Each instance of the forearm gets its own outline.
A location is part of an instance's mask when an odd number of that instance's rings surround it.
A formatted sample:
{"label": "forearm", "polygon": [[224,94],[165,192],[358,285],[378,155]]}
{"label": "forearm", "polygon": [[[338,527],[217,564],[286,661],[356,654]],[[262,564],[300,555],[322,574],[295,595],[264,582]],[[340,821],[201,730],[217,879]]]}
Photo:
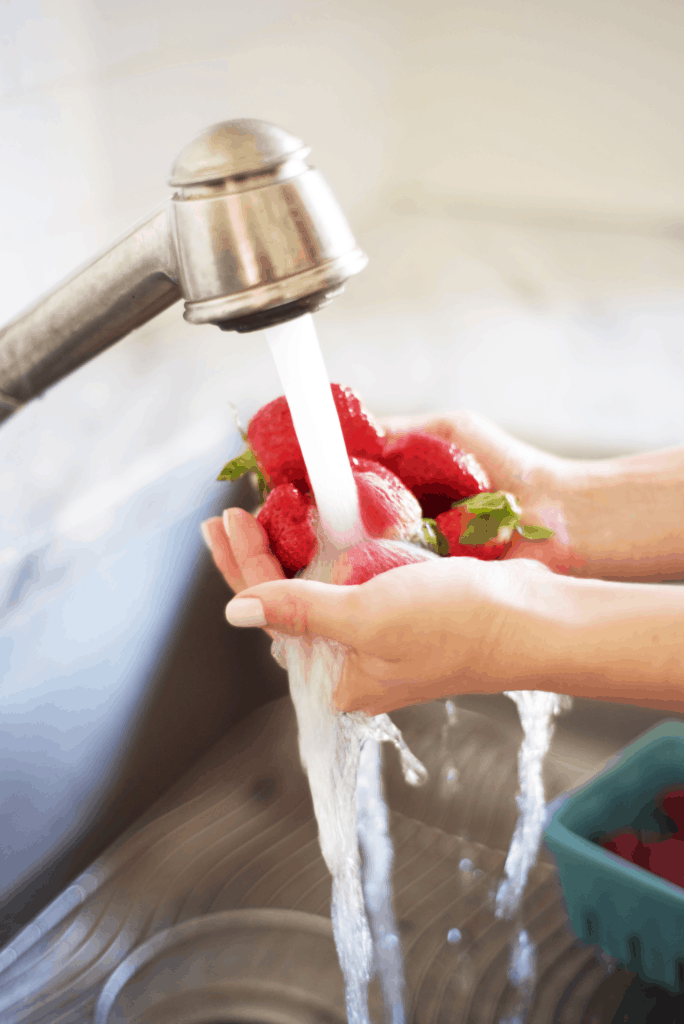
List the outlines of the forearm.
{"label": "forearm", "polygon": [[655,453],[612,460],[565,463],[556,477],[556,490],[568,533],[568,541],[573,558],[571,573],[578,576],[657,581],[684,579],[684,447]]}
{"label": "forearm", "polygon": [[669,711],[684,712],[684,587],[615,583],[596,580],[573,580],[556,577],[558,590],[552,625],[544,631],[536,669],[528,688],[543,688],[574,696],[641,705]]}

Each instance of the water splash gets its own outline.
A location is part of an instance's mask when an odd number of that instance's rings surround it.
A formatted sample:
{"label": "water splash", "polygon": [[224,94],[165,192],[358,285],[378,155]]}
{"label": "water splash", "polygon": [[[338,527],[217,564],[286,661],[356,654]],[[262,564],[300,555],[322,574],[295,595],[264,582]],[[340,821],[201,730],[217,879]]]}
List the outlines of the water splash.
{"label": "water splash", "polygon": [[356,829],[356,780],[363,737],[350,716],[336,714],[332,709],[332,694],[341,672],[344,652],[338,645],[319,639],[312,641],[288,639],[283,642],[283,652],[299,728],[299,747],[301,760],[308,776],[318,828],[321,851],[333,879],[331,914],[337,952],[345,980],[345,1000],[349,1024],[368,1024],[367,990],[373,964],[373,943],[364,905]]}
{"label": "water splash", "polygon": [[[520,793],[516,799],[519,815],[505,864],[504,875],[496,895],[495,917],[510,920],[519,913],[529,873],[537,859],[547,816],[542,774],[543,762],[551,741],[554,727],[553,719],[571,704],[572,699],[541,691],[507,691],[506,695],[517,705],[523,732],[523,737],[518,760]],[[519,924],[509,952],[508,978],[516,993],[516,1001],[512,1010],[499,1024],[525,1024],[534,994],[536,979],[536,946],[532,943],[526,930]]]}
{"label": "water splash", "polygon": [[366,739],[361,752],[356,794],[357,800],[357,828],[362,861],[362,881],[366,907],[374,946],[375,962],[382,988],[386,1024],[405,1024],[404,1002],[405,977],[401,944],[392,905],[391,874],[393,859],[393,846],[389,833],[389,819],[387,807],[382,795],[380,743],[374,739]]}
{"label": "water splash", "polygon": [[505,691],[507,695],[517,706],[524,734],[518,760],[520,793],[516,799],[519,815],[505,864],[504,875],[497,892],[495,911],[496,917],[511,920],[519,910],[529,873],[537,858],[546,818],[546,808],[542,775],[543,761],[549,747],[553,731],[553,718],[568,707],[567,699],[556,694],[539,691]]}
{"label": "water splash", "polygon": [[525,929],[518,928],[514,939],[511,944],[508,971],[508,977],[516,992],[516,1000],[512,1009],[505,1018],[501,1019],[500,1024],[525,1024],[526,1018],[532,1002],[537,974],[536,945],[532,943]]}
{"label": "water splash", "polygon": [[[341,675],[345,651],[340,645],[321,639],[309,641],[280,637],[274,644],[274,657],[287,668],[292,697],[298,721],[300,758],[308,775],[323,857],[333,878],[331,914],[338,956],[345,980],[345,1000],[349,1024],[369,1024],[367,990],[374,967],[379,971],[388,1024],[403,1024],[403,961],[391,907],[392,843],[387,829],[388,817],[381,791],[378,762],[372,759],[380,741],[391,741],[399,750],[406,781],[418,785],[428,777],[424,767],[407,748],[398,729],[386,715],[340,714],[333,710],[332,695]],[[364,853],[367,906],[364,896],[358,840]],[[360,835],[357,841],[357,777],[360,781]],[[365,743],[369,747],[360,775],[361,753]]]}

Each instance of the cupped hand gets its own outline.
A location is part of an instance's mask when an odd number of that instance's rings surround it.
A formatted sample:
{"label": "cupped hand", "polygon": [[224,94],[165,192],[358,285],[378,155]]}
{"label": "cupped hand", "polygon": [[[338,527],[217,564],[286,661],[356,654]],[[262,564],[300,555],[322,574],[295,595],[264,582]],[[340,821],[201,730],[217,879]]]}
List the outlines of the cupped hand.
{"label": "cupped hand", "polygon": [[419,416],[386,418],[382,423],[391,441],[410,431],[423,431],[443,439],[474,455],[487,473],[494,489],[512,493],[523,507],[525,523],[546,526],[553,530],[553,537],[544,541],[528,541],[516,533],[506,558],[534,559],[546,565],[555,572],[566,574],[583,574],[584,560],[574,546],[571,538],[573,517],[569,511],[568,500],[574,468],[574,462],[545,452],[515,438],[487,419],[468,410],[446,413],[432,413]]}
{"label": "cupped hand", "polygon": [[[285,578],[279,563],[271,553],[265,531],[251,514],[234,508],[204,523],[203,530],[216,564],[236,596],[251,597],[252,618],[243,618],[242,625],[261,625],[272,636],[277,632],[310,639],[320,636],[340,642],[348,649],[344,673],[334,697],[340,711],[365,710],[373,715],[459,692],[489,692],[528,688],[539,675],[539,656],[547,641],[543,634],[534,645],[532,636],[546,617],[543,610],[531,623],[529,594],[547,593],[551,576],[543,566],[562,573],[572,572],[574,565],[563,508],[563,483],[567,462],[520,442],[476,413],[461,412],[388,420],[383,424],[391,437],[419,428],[449,441],[476,456],[497,489],[509,491],[521,501],[528,522],[548,525],[555,533],[549,541],[529,542],[517,535],[505,561],[489,563],[469,558],[452,558],[391,570],[360,586],[342,587]],[[231,603],[229,615],[243,602]]]}
{"label": "cupped hand", "polygon": [[263,626],[273,632],[311,640],[322,637],[342,644],[346,650],[343,674],[334,696],[337,708],[344,711],[362,710],[374,715],[460,692],[492,693],[510,689],[543,689],[548,682],[546,653],[550,650],[548,609],[557,605],[553,598],[553,582],[560,579],[535,561],[484,562],[469,558],[450,558],[409,565],[387,571],[358,586],[340,586],[297,579],[266,582],[244,589],[226,608],[227,620],[235,625]]}

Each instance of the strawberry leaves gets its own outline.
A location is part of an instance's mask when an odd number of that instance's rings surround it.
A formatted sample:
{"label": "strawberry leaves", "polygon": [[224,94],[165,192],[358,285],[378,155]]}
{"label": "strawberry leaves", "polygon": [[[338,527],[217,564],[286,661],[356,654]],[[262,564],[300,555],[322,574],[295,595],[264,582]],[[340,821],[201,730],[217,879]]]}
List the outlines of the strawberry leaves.
{"label": "strawberry leaves", "polygon": [[532,525],[519,524],[516,528],[519,533],[526,539],[531,540],[542,540],[547,539],[553,535],[553,531],[544,527]]}
{"label": "strawberry leaves", "polygon": [[427,518],[423,518],[421,528],[421,538],[430,550],[441,556],[445,557],[449,556],[450,550],[448,540],[440,530],[435,520]]}
{"label": "strawberry leaves", "polygon": [[246,451],[229,462],[224,466],[217,478],[218,481],[234,481],[242,477],[245,473],[252,472],[256,473],[260,496],[263,501],[270,490],[253,452],[248,448]]}
{"label": "strawberry leaves", "polygon": [[482,545],[496,538],[502,530],[507,529],[511,532],[515,530],[528,540],[542,540],[553,536],[553,531],[541,526],[528,526],[521,523],[521,509],[513,496],[501,491],[479,493],[456,503],[451,507],[462,509],[469,514],[467,526],[460,538],[460,544]]}
{"label": "strawberry leaves", "polygon": [[249,449],[241,455],[236,457],[225,465],[216,479],[220,481],[227,480],[233,481],[238,479],[249,471],[260,472],[256,459],[252,451]]}

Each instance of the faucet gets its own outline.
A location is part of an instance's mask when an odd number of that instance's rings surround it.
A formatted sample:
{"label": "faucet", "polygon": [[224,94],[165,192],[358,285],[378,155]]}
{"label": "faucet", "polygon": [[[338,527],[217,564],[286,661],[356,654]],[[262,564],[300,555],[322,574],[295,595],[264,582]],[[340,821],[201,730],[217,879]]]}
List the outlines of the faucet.
{"label": "faucet", "polygon": [[194,324],[214,324],[226,331],[251,332],[318,310],[342,290],[347,278],[363,269],[368,258],[357,246],[342,212],[321,174],[306,162],[309,150],[300,139],[267,122],[240,118],[212,125],[190,141],[174,162],[168,184],[177,190],[167,201],[0,330],[0,423],[62,378],[182,298],[185,302],[184,319]]}

